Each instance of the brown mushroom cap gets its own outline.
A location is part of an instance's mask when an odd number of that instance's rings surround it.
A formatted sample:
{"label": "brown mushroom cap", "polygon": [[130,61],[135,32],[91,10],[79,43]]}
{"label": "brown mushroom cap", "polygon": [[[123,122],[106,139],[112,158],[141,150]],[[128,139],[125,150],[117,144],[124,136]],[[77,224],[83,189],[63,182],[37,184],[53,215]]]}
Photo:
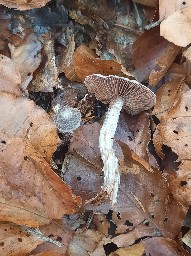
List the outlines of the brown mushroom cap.
{"label": "brown mushroom cap", "polygon": [[115,76],[109,75],[111,76],[105,76],[98,74],[94,74],[86,77],[84,82],[86,87],[87,87],[88,91],[95,94],[96,98],[104,103],[110,103],[118,97],[121,97],[124,101],[124,105],[123,107],[127,113],[134,115],[142,111],[147,110],[154,106],[156,102],[156,97],[154,93],[149,89],[145,86],[135,80],[130,80],[126,78]]}

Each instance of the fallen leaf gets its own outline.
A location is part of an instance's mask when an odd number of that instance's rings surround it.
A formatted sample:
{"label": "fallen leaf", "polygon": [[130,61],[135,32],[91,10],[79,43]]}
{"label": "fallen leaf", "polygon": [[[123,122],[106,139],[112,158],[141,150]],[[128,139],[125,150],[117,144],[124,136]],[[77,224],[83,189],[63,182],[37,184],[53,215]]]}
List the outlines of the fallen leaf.
{"label": "fallen leaf", "polygon": [[93,74],[112,75],[117,75],[121,73],[121,65],[116,62],[112,60],[102,60],[98,58],[98,56],[86,46],[84,45],[80,45],[76,50],[74,54],[74,68],[79,79],[80,78],[82,82],[84,80],[86,76]]}
{"label": "fallen leaf", "polygon": [[32,1],[24,0],[1,0],[0,3],[0,4],[4,5],[9,8],[15,8],[19,10],[27,10],[35,8],[40,8],[46,5],[50,0],[30,0]]}
{"label": "fallen leaf", "polygon": [[165,84],[160,87],[156,94],[156,103],[152,112],[153,116],[154,115],[160,120],[163,115],[175,106],[181,96],[181,92],[182,92],[184,86],[183,83],[184,77],[180,78],[173,79],[169,82]]}
{"label": "fallen leaf", "polygon": [[33,72],[37,69],[40,64],[41,60],[41,52],[40,54],[41,48],[41,44],[38,40],[35,34],[28,32],[23,40],[19,45],[15,46],[13,44],[9,43],[9,47],[11,55],[11,59],[15,62],[16,66],[19,71],[21,75],[22,82],[21,87],[24,91],[26,89],[30,81],[32,80],[33,76]]}
{"label": "fallen leaf", "polygon": [[189,61],[191,61],[191,47],[187,48],[183,53],[183,56]]}
{"label": "fallen leaf", "polygon": [[117,250],[113,253],[109,254],[112,256],[125,256],[129,255],[134,256],[142,256],[144,252],[144,247],[143,245],[139,243],[140,244],[135,244],[129,247],[125,248],[121,248]]}
{"label": "fallen leaf", "polygon": [[68,152],[71,153],[76,153],[80,156],[84,158],[85,161],[92,164],[99,169],[101,168],[103,164],[102,161],[99,149],[99,143],[98,139],[100,131],[101,125],[97,123],[93,123],[95,124],[90,124],[82,126],[76,130],[73,134]]}
{"label": "fallen leaf", "polygon": [[163,20],[174,13],[175,12],[180,10],[188,6],[190,6],[191,2],[190,0],[184,1],[176,0],[172,0],[168,2],[164,0],[159,0],[159,8],[160,20]]}
{"label": "fallen leaf", "polygon": [[60,247],[52,243],[48,242],[44,242],[40,244],[32,251],[30,255],[41,255],[46,256],[51,255],[60,256],[64,256],[66,252],[68,245],[73,236],[74,231],[67,229],[67,227],[66,226],[62,224],[62,220],[58,220],[56,223],[56,221],[52,221],[50,224],[43,226],[40,227],[40,231],[42,232],[45,237],[48,237],[55,241],[57,241],[64,245]]}
{"label": "fallen leaf", "polygon": [[66,32],[69,34],[68,37],[68,44],[66,48],[66,50],[62,51],[60,55],[61,55],[59,61],[59,73],[64,72],[64,73],[66,77],[67,78],[72,81],[80,81],[80,80],[77,75],[75,70],[74,61],[74,57],[75,47],[76,43],[75,43],[73,31],[69,30]]}
{"label": "fallen leaf", "polygon": [[166,145],[171,148],[173,152],[177,154],[179,160],[189,159],[189,153],[191,149],[191,145],[188,140],[191,135],[190,126],[188,125],[190,120],[190,116],[191,100],[190,102],[191,94],[191,90],[185,85],[183,85],[182,90],[183,92],[178,96],[180,97],[178,101],[173,108],[172,108],[161,117],[160,124],[158,125],[154,135],[154,143],[157,154],[162,158],[164,157],[162,150],[162,145]]}
{"label": "fallen leaf", "polygon": [[1,133],[5,133],[5,134],[17,137],[26,138],[30,138],[30,140],[35,149],[38,150],[47,161],[50,161],[51,157],[57,146],[60,141],[57,134],[56,126],[50,118],[48,114],[41,108],[37,106],[34,102],[25,98],[18,98],[11,94],[2,92],[0,96],[0,103],[1,107],[0,118],[1,119],[0,128]]}
{"label": "fallen leaf", "polygon": [[1,195],[0,219],[4,221],[10,221],[19,224],[31,226],[33,227],[49,223],[53,219],[57,219],[61,218],[63,214],[68,214],[75,213],[80,206],[81,202],[80,198],[73,195],[71,190],[54,172],[40,154],[36,152],[29,142],[25,141],[20,138],[15,139],[6,137],[5,134],[1,133],[1,141],[0,145],[1,149],[0,171],[1,175],[1,185],[0,187]]}
{"label": "fallen leaf", "polygon": [[56,66],[54,43],[51,33],[47,33],[43,35],[42,35],[40,39],[41,42],[43,46],[42,53],[42,59],[41,64],[34,73],[34,78],[31,82],[28,88],[29,91],[38,92],[53,92],[53,88],[57,88],[59,84],[58,71],[57,64]]}
{"label": "fallen leaf", "polygon": [[20,88],[21,80],[21,76],[14,62],[9,58],[3,55],[0,55],[0,75],[1,73],[0,80],[0,91],[9,92],[14,94],[17,96],[21,96],[22,94]]}
{"label": "fallen leaf", "polygon": [[163,255],[174,256],[186,256],[190,255],[187,251],[182,248],[179,244],[172,240],[168,238],[160,237],[156,237],[154,238],[146,239],[141,242],[142,245],[143,243],[145,250],[145,255],[148,256],[159,256]]}
{"label": "fallen leaf", "polygon": [[[191,43],[191,37],[190,33],[191,27],[191,19],[190,17],[191,7],[189,2],[188,6],[182,9],[176,11],[172,14],[163,20],[160,25],[160,35],[164,37],[164,38],[178,46],[185,47]],[[182,3],[186,3],[186,0],[185,2]]]}
{"label": "fallen leaf", "polygon": [[2,256],[8,256],[6,255],[13,256],[25,256],[29,254],[37,245],[42,243],[42,240],[38,240],[38,239],[25,233],[21,232],[21,227],[12,223],[6,223],[0,222],[0,251]]}
{"label": "fallen leaf", "polygon": [[148,31],[146,31],[137,39],[133,45],[133,61],[135,68],[134,74],[137,80],[141,82],[145,80],[149,80],[149,84],[152,86],[156,86],[157,84],[165,74],[172,63],[181,49],[177,46],[169,42],[160,36],[158,27]]}
{"label": "fallen leaf", "polygon": [[93,230],[85,230],[87,231],[81,230],[79,229],[74,236],[68,247],[67,254],[71,256],[87,256],[95,250],[97,245],[100,241],[102,239],[103,235],[97,231]]}

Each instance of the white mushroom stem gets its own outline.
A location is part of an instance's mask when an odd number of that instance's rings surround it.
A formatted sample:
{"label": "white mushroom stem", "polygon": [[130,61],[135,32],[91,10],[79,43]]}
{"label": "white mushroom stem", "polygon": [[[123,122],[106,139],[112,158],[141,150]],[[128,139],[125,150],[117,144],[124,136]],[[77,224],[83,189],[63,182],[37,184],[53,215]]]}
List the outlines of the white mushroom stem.
{"label": "white mushroom stem", "polygon": [[121,109],[122,109],[124,102],[122,98],[118,97],[111,103],[109,109],[107,113],[102,127],[100,131],[99,143],[100,151],[104,166],[103,165],[104,179],[103,190],[107,192],[110,196],[110,199],[113,206],[117,201],[117,197],[118,189],[120,182],[120,174],[118,164],[118,160],[115,154],[113,147],[113,138],[115,134],[119,117]]}

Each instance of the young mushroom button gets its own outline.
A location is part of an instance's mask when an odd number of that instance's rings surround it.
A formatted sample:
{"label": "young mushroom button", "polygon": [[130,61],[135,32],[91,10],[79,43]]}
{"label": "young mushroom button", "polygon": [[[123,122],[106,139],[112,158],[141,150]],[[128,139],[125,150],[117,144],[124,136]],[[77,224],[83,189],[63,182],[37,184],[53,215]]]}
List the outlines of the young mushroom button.
{"label": "young mushroom button", "polygon": [[123,108],[128,113],[132,115],[138,114],[142,111],[147,110],[154,106],[156,101],[155,94],[149,89],[135,80],[130,80],[126,78],[115,76],[105,76],[98,74],[94,74],[86,77],[84,82],[89,92],[94,93],[97,99],[105,103],[109,103],[109,109],[107,113],[102,127],[100,131],[99,144],[101,156],[103,161],[104,183],[102,189],[109,194],[112,205],[117,202],[117,197],[118,189],[120,182],[120,175],[118,165],[118,160],[115,154],[113,147],[113,137],[114,137],[121,109]]}

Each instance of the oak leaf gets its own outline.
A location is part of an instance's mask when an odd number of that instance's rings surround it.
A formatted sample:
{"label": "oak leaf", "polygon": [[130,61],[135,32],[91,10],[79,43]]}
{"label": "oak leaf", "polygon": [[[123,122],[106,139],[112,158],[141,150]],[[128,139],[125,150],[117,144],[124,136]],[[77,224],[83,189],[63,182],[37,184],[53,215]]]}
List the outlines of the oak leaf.
{"label": "oak leaf", "polygon": [[0,3],[1,4],[5,5],[7,7],[11,8],[15,8],[19,10],[27,10],[35,8],[40,8],[46,5],[50,0],[30,0],[32,1],[24,0],[1,0]]}
{"label": "oak leaf", "polygon": [[0,134],[1,140],[0,147],[1,151],[0,160],[0,177],[1,181],[0,190],[0,219],[3,221],[10,221],[16,223],[35,227],[40,225],[49,223],[53,219],[57,219],[61,218],[63,214],[68,214],[75,213],[78,209],[81,203],[80,198],[73,195],[71,190],[54,172],[49,165],[35,149],[31,145],[29,141],[25,141],[20,138],[7,138],[4,133]]}

